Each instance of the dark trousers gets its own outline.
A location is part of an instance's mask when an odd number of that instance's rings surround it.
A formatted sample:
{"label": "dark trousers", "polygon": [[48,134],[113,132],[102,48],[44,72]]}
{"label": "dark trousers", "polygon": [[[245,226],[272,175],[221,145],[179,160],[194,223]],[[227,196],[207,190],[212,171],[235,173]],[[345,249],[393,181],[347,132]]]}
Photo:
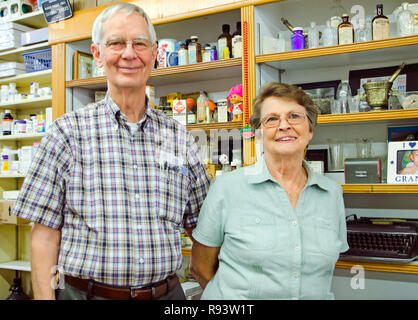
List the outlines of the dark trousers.
{"label": "dark trousers", "polygon": [[[59,289],[55,290],[56,300],[110,300],[105,298],[94,296],[90,297],[90,299],[87,299],[88,293],[78,289],[66,283],[65,285],[65,289]],[[185,300],[186,298],[183,290],[179,282],[176,287],[166,294],[155,300]]]}

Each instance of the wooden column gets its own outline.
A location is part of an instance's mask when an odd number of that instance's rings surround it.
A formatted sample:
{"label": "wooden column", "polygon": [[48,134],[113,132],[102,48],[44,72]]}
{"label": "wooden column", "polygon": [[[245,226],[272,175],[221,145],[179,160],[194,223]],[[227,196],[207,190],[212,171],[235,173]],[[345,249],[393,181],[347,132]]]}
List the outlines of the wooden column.
{"label": "wooden column", "polygon": [[60,43],[51,46],[52,48],[52,89],[53,95],[52,100],[53,116],[53,120],[57,119],[57,118],[65,113],[66,105],[65,93],[66,89],[65,87],[66,73],[66,48],[65,43]]}
{"label": "wooden column", "polygon": [[[244,97],[244,123],[252,114],[252,102],[256,95],[255,60],[255,39],[254,6],[246,6],[241,9],[241,18],[242,24],[243,44],[245,47],[243,57],[243,70],[242,74]],[[250,165],[255,163],[255,138],[243,140],[243,155],[244,165]],[[248,124],[245,122],[244,126]]]}

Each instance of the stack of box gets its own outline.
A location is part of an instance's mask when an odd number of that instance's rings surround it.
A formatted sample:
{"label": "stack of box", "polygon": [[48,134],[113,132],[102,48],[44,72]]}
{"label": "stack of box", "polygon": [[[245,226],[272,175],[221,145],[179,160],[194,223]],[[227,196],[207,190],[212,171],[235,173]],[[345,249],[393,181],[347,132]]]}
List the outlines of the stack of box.
{"label": "stack of box", "polygon": [[13,62],[9,62],[5,63],[1,63],[0,66],[0,78],[4,77],[8,77],[26,73],[25,65],[23,63]]}
{"label": "stack of box", "polygon": [[30,31],[34,30],[34,29],[26,26],[11,22],[8,23],[0,24],[0,50],[6,50],[16,48],[18,48],[22,46],[21,40],[24,33]]}

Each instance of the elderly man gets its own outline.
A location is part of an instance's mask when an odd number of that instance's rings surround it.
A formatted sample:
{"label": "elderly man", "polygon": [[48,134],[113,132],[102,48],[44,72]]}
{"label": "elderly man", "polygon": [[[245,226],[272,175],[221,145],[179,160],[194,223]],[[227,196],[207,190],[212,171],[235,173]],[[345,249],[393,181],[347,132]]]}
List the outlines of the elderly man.
{"label": "elderly man", "polygon": [[[93,26],[91,51],[98,66],[105,68],[108,88],[107,95],[103,100],[62,116],[54,122],[40,144],[13,211],[15,215],[35,222],[32,234],[32,279],[35,299],[185,299],[184,294],[175,274],[182,262],[180,235],[182,228],[190,235],[197,222],[197,217],[209,185],[209,178],[200,160],[194,140],[183,126],[148,105],[145,89],[157,52],[155,31],[146,13],[135,4],[119,3],[105,9],[97,18]],[[58,269],[65,280],[65,288],[55,290],[52,271]]]}

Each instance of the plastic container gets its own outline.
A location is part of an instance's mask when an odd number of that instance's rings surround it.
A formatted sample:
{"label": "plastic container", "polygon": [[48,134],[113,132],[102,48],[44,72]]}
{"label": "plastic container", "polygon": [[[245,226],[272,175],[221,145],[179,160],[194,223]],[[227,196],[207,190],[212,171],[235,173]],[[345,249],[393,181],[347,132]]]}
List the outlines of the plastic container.
{"label": "plastic container", "polygon": [[28,53],[24,53],[22,54],[24,58],[25,68],[27,73],[40,71],[52,69],[51,49],[44,49],[46,50],[42,50]]}

